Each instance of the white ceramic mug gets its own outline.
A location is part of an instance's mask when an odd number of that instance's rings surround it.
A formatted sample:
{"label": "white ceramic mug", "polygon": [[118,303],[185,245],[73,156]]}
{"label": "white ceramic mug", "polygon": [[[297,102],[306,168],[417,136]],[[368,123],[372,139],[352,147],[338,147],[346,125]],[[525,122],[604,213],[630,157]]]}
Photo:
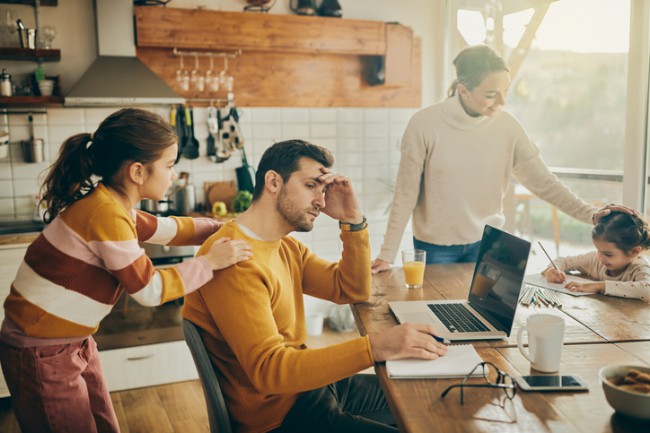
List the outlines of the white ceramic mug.
{"label": "white ceramic mug", "polygon": [[[557,372],[560,368],[561,356],[563,347],[565,323],[563,318],[552,314],[536,314],[529,316],[526,326],[519,329],[517,337],[517,345],[523,356],[529,360],[533,369],[543,372]],[[523,346],[523,333],[528,332],[528,341],[529,351],[527,352]]]}

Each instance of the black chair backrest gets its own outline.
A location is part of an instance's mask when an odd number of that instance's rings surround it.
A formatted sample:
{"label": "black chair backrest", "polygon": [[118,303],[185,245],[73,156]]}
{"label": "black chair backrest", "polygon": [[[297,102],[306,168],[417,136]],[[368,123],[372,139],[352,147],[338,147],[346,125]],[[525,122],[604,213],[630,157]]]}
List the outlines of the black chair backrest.
{"label": "black chair backrest", "polygon": [[215,372],[216,368],[209,357],[196,325],[186,319],[182,319],[185,340],[189,348],[197,368],[204,393],[207,407],[211,433],[232,433],[232,429],[223,395]]}

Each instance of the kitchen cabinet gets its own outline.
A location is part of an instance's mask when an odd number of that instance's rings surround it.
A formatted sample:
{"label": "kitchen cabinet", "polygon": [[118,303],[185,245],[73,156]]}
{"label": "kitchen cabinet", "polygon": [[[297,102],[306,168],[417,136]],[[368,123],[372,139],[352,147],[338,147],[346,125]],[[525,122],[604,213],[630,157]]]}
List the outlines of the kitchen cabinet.
{"label": "kitchen cabinet", "polygon": [[[135,6],[137,57],[180,95],[189,100],[200,99],[207,103],[213,98],[225,98],[225,90],[209,91],[183,90],[175,79],[181,63],[174,50],[205,52],[231,52],[241,49],[241,55],[228,61],[228,73],[234,77],[236,99],[239,106],[296,107],[419,107],[421,103],[421,44],[410,28],[397,23],[310,16],[211,11],[207,10]],[[209,68],[204,59],[199,67],[204,71]],[[215,64],[215,70],[222,67]]]}
{"label": "kitchen cabinet", "polygon": [[[9,293],[11,285],[25,254],[27,248],[27,244],[16,244],[14,245],[4,245],[0,246],[0,302],[4,302],[4,300]],[[9,392],[1,370],[0,371],[0,398],[9,396]],[[4,309],[0,307],[0,324],[4,319]]]}
{"label": "kitchen cabinet", "polygon": [[185,340],[165,343],[139,346],[119,349],[100,351],[101,362],[108,385],[110,391],[116,391],[181,381],[193,380],[199,377]]}

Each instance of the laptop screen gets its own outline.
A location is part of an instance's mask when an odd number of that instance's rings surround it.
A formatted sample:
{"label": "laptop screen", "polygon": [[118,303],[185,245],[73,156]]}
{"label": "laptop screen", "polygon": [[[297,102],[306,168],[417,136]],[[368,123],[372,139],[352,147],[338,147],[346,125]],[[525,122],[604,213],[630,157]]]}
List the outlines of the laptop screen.
{"label": "laptop screen", "polygon": [[480,247],[469,296],[469,304],[487,319],[499,330],[510,334],[528,258],[530,247],[529,242],[490,226],[486,225]]}

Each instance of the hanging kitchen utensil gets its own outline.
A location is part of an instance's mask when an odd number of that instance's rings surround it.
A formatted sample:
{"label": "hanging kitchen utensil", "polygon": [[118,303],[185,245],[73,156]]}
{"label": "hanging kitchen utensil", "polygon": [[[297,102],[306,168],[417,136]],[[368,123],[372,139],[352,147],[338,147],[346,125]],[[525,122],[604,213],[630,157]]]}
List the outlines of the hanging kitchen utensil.
{"label": "hanging kitchen utensil", "polygon": [[223,123],[221,114],[221,110],[218,109],[216,112],[217,118],[217,125],[218,125],[216,153],[216,162],[219,163],[223,162],[230,158],[232,152],[225,146],[222,134],[223,128]]}
{"label": "hanging kitchen utensil", "polygon": [[216,163],[216,145],[214,136],[218,132],[218,128],[216,116],[216,107],[210,105],[207,109],[207,119],[208,135],[206,143],[207,143],[207,157]]}
{"label": "hanging kitchen utensil", "polygon": [[254,188],[255,171],[253,167],[248,164],[246,156],[245,150],[242,146],[241,150],[242,162],[242,166],[235,169],[238,183],[238,188],[240,191],[244,190],[253,193]]}
{"label": "hanging kitchen utensil", "polygon": [[181,152],[181,138],[178,133],[177,122],[177,108],[175,105],[171,105],[170,107],[169,124],[174,130],[178,138],[177,147],[177,156],[175,162],[176,164],[180,158]]}
{"label": "hanging kitchen utensil", "polygon": [[186,136],[185,129],[186,131],[185,122],[185,114],[183,106],[178,106],[176,110],[176,122],[175,120],[176,133],[178,137],[178,152],[177,157],[175,163],[178,163],[182,155],[183,149],[185,145],[186,141]]}
{"label": "hanging kitchen utensil", "polygon": [[229,101],[227,107],[228,111],[227,118],[227,129],[229,129],[229,143],[231,147],[235,147],[241,149],[242,166],[235,169],[238,183],[238,189],[241,191],[248,191],[252,193],[254,189],[255,169],[248,165],[247,159],[244,147],[244,141],[239,128],[239,113],[234,103],[234,100],[229,97]]}
{"label": "hanging kitchen utensil", "polygon": [[193,112],[192,108],[186,108],[185,111],[186,123],[188,136],[183,151],[183,156],[188,159],[194,159],[198,158],[199,154],[199,144],[197,140],[194,135],[193,116]]}
{"label": "hanging kitchen utensil", "polygon": [[21,141],[22,149],[25,162],[32,163],[38,163],[43,162],[44,158],[44,140],[39,138],[35,138],[33,121],[33,117],[31,113],[28,116],[30,136],[30,139]]}
{"label": "hanging kitchen utensil", "polygon": [[222,138],[225,145],[229,150],[240,149],[243,147],[244,143],[238,124],[239,117],[238,112],[234,104],[230,103],[226,106],[227,113],[223,120],[223,127],[221,131]]}

